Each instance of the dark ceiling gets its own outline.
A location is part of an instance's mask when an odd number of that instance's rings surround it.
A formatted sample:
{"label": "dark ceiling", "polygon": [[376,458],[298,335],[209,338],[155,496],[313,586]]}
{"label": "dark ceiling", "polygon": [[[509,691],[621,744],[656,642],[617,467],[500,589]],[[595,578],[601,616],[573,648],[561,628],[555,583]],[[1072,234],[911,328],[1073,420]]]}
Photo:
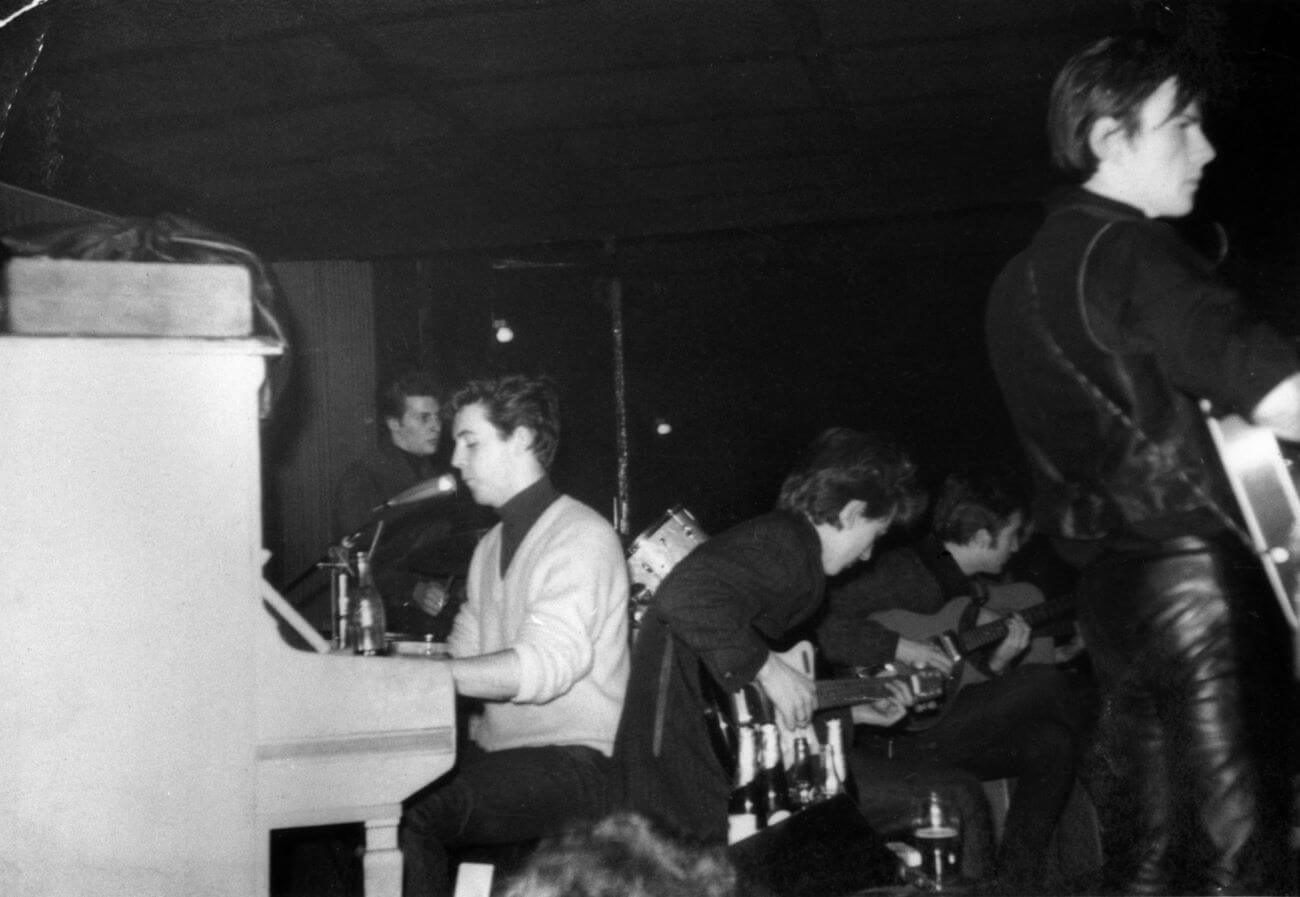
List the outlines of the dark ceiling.
{"label": "dark ceiling", "polygon": [[244,240],[271,257],[372,257],[460,249],[716,231],[966,210],[1036,199],[1044,185],[1042,108],[1050,78],[1065,58],[1089,38],[1133,23],[1139,4],[1123,0],[255,0],[0,0],[4,100],[12,102],[0,151],[0,180],[120,214],[185,213]]}

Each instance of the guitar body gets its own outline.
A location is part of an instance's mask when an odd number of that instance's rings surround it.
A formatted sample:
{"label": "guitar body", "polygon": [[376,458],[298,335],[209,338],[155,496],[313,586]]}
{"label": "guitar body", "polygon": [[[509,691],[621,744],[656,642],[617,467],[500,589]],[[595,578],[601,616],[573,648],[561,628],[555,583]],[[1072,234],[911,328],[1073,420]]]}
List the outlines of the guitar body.
{"label": "guitar body", "polygon": [[[909,730],[918,731],[931,727],[943,718],[947,702],[962,688],[989,679],[979,669],[964,660],[972,650],[992,649],[1006,633],[1005,623],[995,622],[973,627],[963,625],[972,600],[970,596],[961,596],[951,600],[935,614],[925,614],[898,609],[872,614],[871,619],[910,640],[935,644],[955,663],[944,692],[947,700],[933,712],[924,715],[912,714],[906,725]],[[1045,602],[1041,590],[1032,583],[990,584],[984,608],[1000,616],[1014,612],[1020,613],[1031,627],[1044,625],[1073,615],[1073,603],[1067,600]],[[1033,636],[1022,663],[1054,663],[1055,647],[1050,635]]]}
{"label": "guitar body", "polygon": [[1235,415],[1217,419],[1209,415],[1207,406],[1203,404],[1208,428],[1248,530],[1254,550],[1258,555],[1284,617],[1293,629],[1297,628],[1297,601],[1300,596],[1300,548],[1296,530],[1300,524],[1300,498],[1286,461],[1272,432],[1253,425]]}

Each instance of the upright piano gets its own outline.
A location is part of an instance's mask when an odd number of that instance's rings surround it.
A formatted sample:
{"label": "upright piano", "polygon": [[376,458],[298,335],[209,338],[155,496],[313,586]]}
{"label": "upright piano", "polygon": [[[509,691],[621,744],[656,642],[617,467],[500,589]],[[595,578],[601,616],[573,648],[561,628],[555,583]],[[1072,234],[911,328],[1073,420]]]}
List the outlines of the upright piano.
{"label": "upright piano", "polygon": [[443,664],[413,657],[365,658],[294,649],[279,633],[284,604],[263,581],[258,401],[265,356],[278,350],[263,340],[0,335],[0,628],[7,655],[0,699],[0,894],[244,897],[267,893],[270,829],[349,821],[367,823],[366,893],[397,895],[401,878],[396,829],[400,800],[452,767],[455,741],[452,682]]}

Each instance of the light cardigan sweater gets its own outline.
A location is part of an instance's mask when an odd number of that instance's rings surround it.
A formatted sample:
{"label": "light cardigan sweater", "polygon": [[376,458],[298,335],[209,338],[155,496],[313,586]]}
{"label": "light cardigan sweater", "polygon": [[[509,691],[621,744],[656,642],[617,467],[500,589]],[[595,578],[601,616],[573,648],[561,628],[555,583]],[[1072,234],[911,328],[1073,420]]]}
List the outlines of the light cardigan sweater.
{"label": "light cardigan sweater", "polygon": [[521,687],[513,700],[485,702],[484,714],[471,724],[470,736],[487,751],[546,745],[585,745],[611,756],[629,671],[627,570],[621,545],[610,524],[590,507],[563,494],[547,508],[524,536],[503,579],[499,572],[502,526],[498,523],[482,539],[474,552],[467,578],[467,601],[458,614],[448,644],[452,657],[468,657],[514,648],[521,663]]}

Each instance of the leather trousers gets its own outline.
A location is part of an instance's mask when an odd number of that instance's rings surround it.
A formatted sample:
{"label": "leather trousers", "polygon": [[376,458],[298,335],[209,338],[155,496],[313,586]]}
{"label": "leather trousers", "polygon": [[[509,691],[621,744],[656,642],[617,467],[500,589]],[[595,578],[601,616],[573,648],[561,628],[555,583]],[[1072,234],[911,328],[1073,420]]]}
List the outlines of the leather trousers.
{"label": "leather trousers", "polygon": [[1130,781],[1126,783],[1137,800],[1137,866],[1125,888],[1126,893],[1151,894],[1187,889],[1197,893],[1225,893],[1248,887],[1245,850],[1259,824],[1259,786],[1242,710],[1232,605],[1256,586],[1258,565],[1243,552],[1190,537],[1108,551],[1084,570],[1080,585],[1080,625],[1094,663],[1103,702],[1103,726],[1117,726],[1115,744],[1127,745]]}

